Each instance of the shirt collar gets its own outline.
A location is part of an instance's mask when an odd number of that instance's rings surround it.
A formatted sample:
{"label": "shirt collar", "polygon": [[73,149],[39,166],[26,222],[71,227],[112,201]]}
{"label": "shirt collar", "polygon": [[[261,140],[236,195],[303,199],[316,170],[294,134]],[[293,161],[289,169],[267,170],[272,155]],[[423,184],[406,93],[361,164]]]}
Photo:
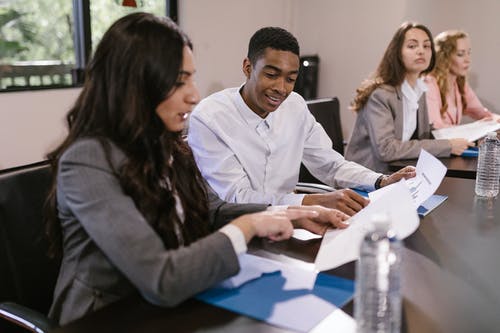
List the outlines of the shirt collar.
{"label": "shirt collar", "polygon": [[245,102],[240,92],[242,89],[245,83],[242,83],[238,89],[235,97],[235,101],[239,112],[246,122],[253,128],[258,128],[263,122],[269,128],[272,126],[273,113],[269,113],[266,118],[262,118],[255,113],[255,112],[251,110]]}
{"label": "shirt collar", "polygon": [[428,88],[426,83],[425,82],[422,78],[418,78],[417,80],[417,84],[416,86],[419,92],[419,95],[421,95],[425,92],[427,92]]}
{"label": "shirt collar", "polygon": [[403,94],[409,101],[418,103],[418,101],[423,93],[427,91],[427,86],[424,81],[420,78],[417,78],[415,88],[412,88],[406,79],[404,81],[401,87],[401,90]]}

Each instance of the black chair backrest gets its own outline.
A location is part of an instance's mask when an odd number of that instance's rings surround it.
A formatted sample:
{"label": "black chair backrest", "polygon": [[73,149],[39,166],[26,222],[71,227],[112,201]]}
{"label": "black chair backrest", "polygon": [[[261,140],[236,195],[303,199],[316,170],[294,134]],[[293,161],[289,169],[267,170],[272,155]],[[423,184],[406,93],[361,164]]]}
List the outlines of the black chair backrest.
{"label": "black chair backrest", "polygon": [[[332,141],[332,148],[343,155],[344,153],[344,146],[340,114],[340,105],[337,97],[333,97],[331,98],[326,98],[311,100],[307,101],[308,108],[318,123],[320,123]],[[310,174],[308,170],[302,164],[299,177],[299,182],[314,183],[322,184],[323,183]]]}
{"label": "black chair backrest", "polygon": [[43,206],[47,196],[51,182],[51,174],[49,165],[44,162],[0,172],[0,301],[11,301],[46,314],[52,301],[52,296],[59,268],[59,262],[48,258],[46,254],[48,245],[44,237]]}
{"label": "black chair backrest", "polygon": [[344,146],[340,114],[340,105],[337,96],[332,98],[326,98],[307,101],[308,108],[315,118],[323,127],[333,143],[333,149],[343,155],[344,153]]}

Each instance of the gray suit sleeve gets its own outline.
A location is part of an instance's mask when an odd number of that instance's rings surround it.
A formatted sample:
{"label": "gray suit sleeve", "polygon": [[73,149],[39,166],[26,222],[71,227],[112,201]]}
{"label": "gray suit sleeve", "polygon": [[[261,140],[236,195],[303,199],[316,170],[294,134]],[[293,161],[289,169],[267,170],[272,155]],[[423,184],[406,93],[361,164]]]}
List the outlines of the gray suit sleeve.
{"label": "gray suit sleeve", "polygon": [[247,204],[229,203],[220,199],[213,189],[206,183],[207,190],[208,194],[209,212],[209,216],[212,228],[214,229],[218,229],[228,223],[232,220],[244,214],[253,213],[266,210],[266,208],[269,206],[265,204]]}
{"label": "gray suit sleeve", "polygon": [[238,272],[239,268],[237,257],[230,241],[223,233],[216,232],[187,246],[172,250],[167,250],[159,237],[136,208],[131,198],[123,193],[118,180],[111,171],[100,145],[96,140],[86,140],[73,145],[60,159],[58,178],[58,195],[64,196],[70,210],[76,217],[92,240],[108,259],[140,292],[144,297],[156,304],[167,306],[173,306],[197,293]]}
{"label": "gray suit sleeve", "polygon": [[[364,117],[366,117],[365,125],[366,124],[373,150],[377,158],[382,161],[387,162],[404,159],[410,159],[418,157],[422,148],[434,155],[440,157],[447,157],[450,153],[450,146],[447,141],[427,139],[403,141],[396,138],[395,131],[395,126],[402,126],[402,123],[396,125],[391,113],[391,107],[387,92],[381,89],[374,91],[368,100],[365,108]],[[427,109],[418,112],[427,112]],[[402,112],[402,110],[398,110],[395,112]]]}

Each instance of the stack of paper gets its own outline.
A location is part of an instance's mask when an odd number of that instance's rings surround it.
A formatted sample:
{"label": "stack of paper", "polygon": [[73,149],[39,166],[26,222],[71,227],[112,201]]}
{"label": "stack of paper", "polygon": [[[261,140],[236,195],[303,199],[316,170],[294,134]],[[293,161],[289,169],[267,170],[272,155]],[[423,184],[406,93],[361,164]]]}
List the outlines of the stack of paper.
{"label": "stack of paper", "polygon": [[469,141],[475,141],[485,136],[488,132],[495,131],[500,129],[500,124],[497,120],[493,119],[494,120],[480,120],[467,124],[449,127],[431,131],[433,135],[436,139],[444,139],[463,138]]}

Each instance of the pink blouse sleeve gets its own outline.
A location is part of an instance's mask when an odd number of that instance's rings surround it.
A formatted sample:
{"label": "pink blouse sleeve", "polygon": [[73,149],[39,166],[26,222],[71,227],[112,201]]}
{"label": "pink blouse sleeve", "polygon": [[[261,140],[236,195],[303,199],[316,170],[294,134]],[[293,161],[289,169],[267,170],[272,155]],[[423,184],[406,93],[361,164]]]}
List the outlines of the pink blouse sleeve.
{"label": "pink blouse sleeve", "polygon": [[465,114],[475,119],[480,119],[489,116],[493,115],[482,105],[477,96],[474,92],[470,87],[466,81],[465,88],[465,97],[467,104],[467,108],[462,112]]}
{"label": "pink blouse sleeve", "polygon": [[442,103],[437,82],[433,76],[427,76],[424,80],[427,85],[426,99],[429,118],[430,123],[433,125],[433,128],[437,129],[450,126],[443,122],[440,112],[440,110]]}

